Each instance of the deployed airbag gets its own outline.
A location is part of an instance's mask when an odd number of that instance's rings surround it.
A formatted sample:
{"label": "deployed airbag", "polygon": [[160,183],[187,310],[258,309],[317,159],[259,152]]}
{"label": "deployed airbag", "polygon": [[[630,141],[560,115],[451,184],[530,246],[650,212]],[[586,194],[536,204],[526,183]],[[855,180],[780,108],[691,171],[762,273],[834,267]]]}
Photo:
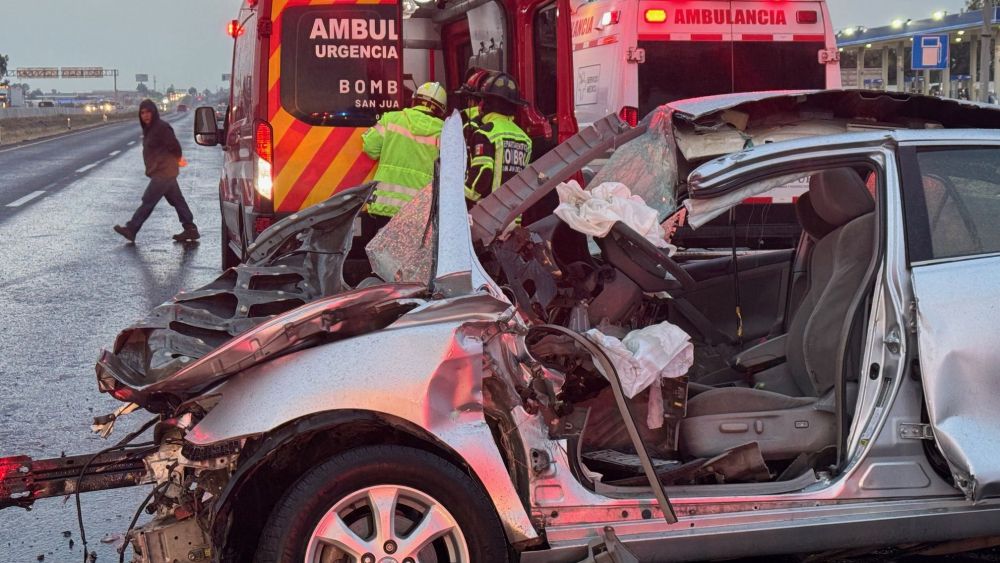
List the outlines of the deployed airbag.
{"label": "deployed airbag", "polygon": [[616,222],[621,221],[659,248],[669,248],[658,220],[658,211],[647,205],[641,197],[632,194],[626,185],[615,182],[606,182],[588,190],[582,189],[576,181],[572,180],[556,187],[560,202],[554,213],[576,231],[599,238],[606,236]]}
{"label": "deployed airbag", "polygon": [[658,429],[663,425],[664,411],[661,378],[675,378],[685,375],[693,364],[693,347],[688,334],[678,327],[668,322],[658,324],[632,331],[621,340],[592,328],[584,336],[603,347],[618,372],[626,398],[633,398],[644,390],[651,387],[648,406],[647,425],[650,429]]}

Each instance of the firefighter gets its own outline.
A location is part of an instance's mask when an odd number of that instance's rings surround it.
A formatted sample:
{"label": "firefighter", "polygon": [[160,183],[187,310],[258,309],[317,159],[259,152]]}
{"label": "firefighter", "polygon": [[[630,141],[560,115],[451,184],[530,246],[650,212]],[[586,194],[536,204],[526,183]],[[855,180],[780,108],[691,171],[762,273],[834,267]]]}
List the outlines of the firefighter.
{"label": "firefighter", "polygon": [[393,216],[422,189],[432,183],[434,163],[439,153],[439,140],[447,105],[447,96],[445,90],[439,83],[431,82],[421,85],[413,95],[413,106],[399,111],[385,113],[376,124],[362,135],[364,153],[379,162],[373,179],[378,183],[374,191],[375,199],[368,207],[369,214],[381,219],[380,223],[385,223]]}
{"label": "firefighter", "polygon": [[483,84],[495,72],[477,67],[470,67],[466,74],[466,79],[462,85],[455,93],[459,98],[463,123],[463,129],[467,143],[472,133],[479,127],[480,107],[481,100],[480,95]]}
{"label": "firefighter", "polygon": [[492,74],[483,84],[480,93],[482,99],[480,124],[470,136],[468,142],[470,162],[466,180],[466,199],[470,208],[483,197],[487,196],[502,184],[523,170],[530,160],[532,144],[530,137],[513,121],[518,106],[528,105],[520,97],[517,84],[511,76],[505,73]]}

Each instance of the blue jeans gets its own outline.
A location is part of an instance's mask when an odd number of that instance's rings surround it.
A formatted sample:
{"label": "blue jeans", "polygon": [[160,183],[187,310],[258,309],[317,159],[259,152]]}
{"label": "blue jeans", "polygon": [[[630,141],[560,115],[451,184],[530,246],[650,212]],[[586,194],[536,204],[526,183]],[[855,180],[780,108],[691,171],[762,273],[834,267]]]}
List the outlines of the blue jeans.
{"label": "blue jeans", "polygon": [[191,228],[195,227],[192,213],[182,194],[176,178],[152,178],[143,194],[141,204],[125,227],[135,233],[138,232],[161,198],[165,198],[169,204],[175,208],[179,220],[184,228]]}

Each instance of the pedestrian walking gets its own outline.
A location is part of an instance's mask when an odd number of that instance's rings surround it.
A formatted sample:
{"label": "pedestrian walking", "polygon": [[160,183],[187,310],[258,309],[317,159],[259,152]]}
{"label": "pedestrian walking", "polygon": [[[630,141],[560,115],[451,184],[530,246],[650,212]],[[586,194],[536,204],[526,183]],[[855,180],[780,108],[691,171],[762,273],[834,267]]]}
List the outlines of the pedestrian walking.
{"label": "pedestrian walking", "polygon": [[115,225],[114,230],[129,241],[134,242],[136,235],[162,197],[176,210],[183,231],[173,236],[176,241],[192,241],[198,239],[200,235],[194,222],[193,215],[183,196],[177,181],[180,167],[185,165],[180,145],[171,126],[161,119],[155,103],[147,99],[141,102],[139,112],[140,123],[143,133],[143,155],[146,176],[151,179],[143,194],[141,204],[132,217],[125,225]]}
{"label": "pedestrian walking", "polygon": [[374,191],[375,199],[368,207],[368,213],[385,223],[393,216],[422,189],[430,185],[433,179],[434,163],[438,157],[440,136],[447,104],[447,96],[443,87],[435,82],[422,84],[413,96],[413,107],[384,114],[375,125],[362,135],[364,152],[379,163],[373,179],[378,183]]}

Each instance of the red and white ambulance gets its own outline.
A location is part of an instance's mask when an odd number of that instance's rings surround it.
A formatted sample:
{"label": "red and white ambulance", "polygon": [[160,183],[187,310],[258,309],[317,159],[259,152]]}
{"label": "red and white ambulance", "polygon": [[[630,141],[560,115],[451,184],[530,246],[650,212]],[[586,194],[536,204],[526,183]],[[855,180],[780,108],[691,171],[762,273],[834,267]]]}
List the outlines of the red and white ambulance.
{"label": "red and white ambulance", "polygon": [[732,92],[840,87],[839,57],[826,3],[820,0],[596,0],[576,3],[572,16],[572,33],[576,117],[582,127],[610,113],[618,113],[628,121],[636,121],[655,107],[674,100]]}

